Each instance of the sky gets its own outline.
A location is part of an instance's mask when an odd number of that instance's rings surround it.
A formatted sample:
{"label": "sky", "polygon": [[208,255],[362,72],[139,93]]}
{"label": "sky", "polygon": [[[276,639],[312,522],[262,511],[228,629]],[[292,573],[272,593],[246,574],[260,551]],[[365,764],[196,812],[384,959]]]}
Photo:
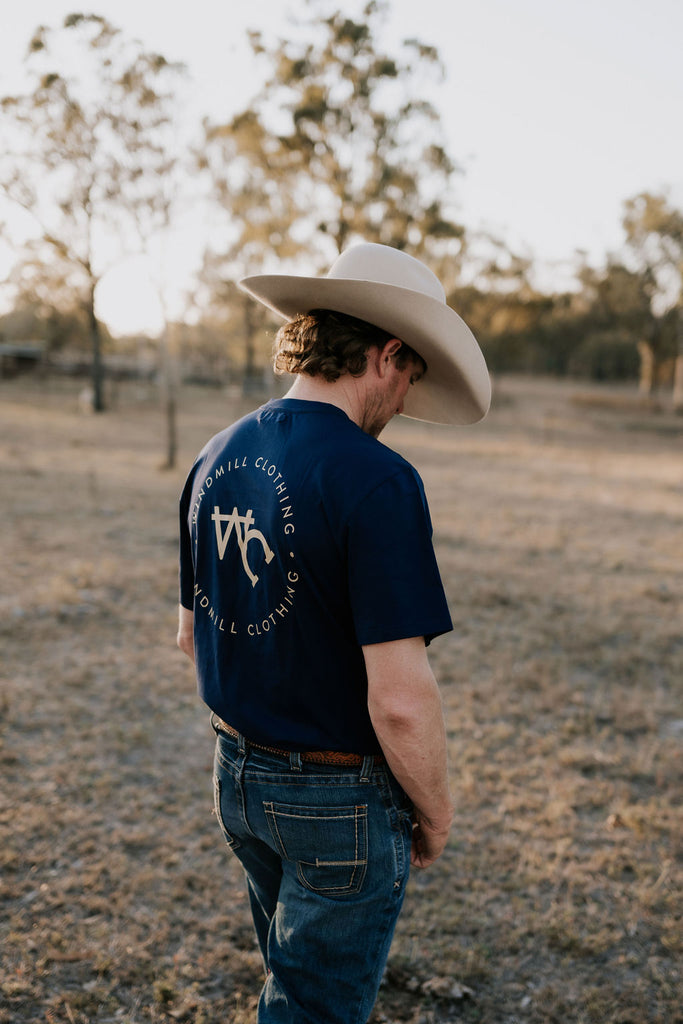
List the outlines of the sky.
{"label": "sky", "polygon": [[[449,151],[463,170],[456,183],[457,214],[469,230],[493,232],[517,252],[534,259],[541,287],[564,287],[579,250],[597,267],[624,243],[620,222],[624,200],[640,192],[667,190],[673,203],[683,206],[683,63],[680,50],[683,37],[683,4],[678,0],[391,0],[383,45],[389,52],[409,36],[436,47],[446,67],[446,80],[430,95],[441,116]],[[191,4],[159,6],[158,0],[92,0],[88,6],[55,0],[25,0],[4,17],[0,38],[0,95],[16,89],[28,40],[39,23],[54,26],[75,9],[104,16],[148,47],[186,64],[191,75],[193,103],[214,118],[228,117],[250,99],[259,83],[246,41],[247,28],[288,34],[292,13],[301,12],[304,0],[194,0]],[[142,269],[133,262],[102,281],[98,312],[114,331],[156,329],[159,313]],[[199,231],[178,262],[178,281],[186,279],[203,246]],[[361,3],[345,0],[342,9],[356,15]]]}

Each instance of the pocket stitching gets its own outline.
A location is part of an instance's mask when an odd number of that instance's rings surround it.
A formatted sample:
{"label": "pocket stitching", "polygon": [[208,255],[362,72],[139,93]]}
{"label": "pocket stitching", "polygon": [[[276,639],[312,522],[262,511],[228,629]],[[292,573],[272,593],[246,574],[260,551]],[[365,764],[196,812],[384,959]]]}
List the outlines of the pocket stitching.
{"label": "pocket stitching", "polygon": [[[367,871],[368,857],[359,857],[363,826],[365,826],[365,843],[367,855],[367,805],[356,805],[352,808],[347,806],[339,807],[338,811],[352,812],[344,814],[324,814],[325,808],[290,805],[277,805],[270,801],[264,801],[263,806],[271,833],[283,858],[296,864],[297,877],[305,888],[319,895],[355,895],[359,893]],[[277,815],[283,818],[297,819],[301,821],[314,820],[316,821],[354,819],[354,830],[355,858],[351,861],[324,861],[316,857],[315,862],[291,857],[288,853],[277,822]],[[304,873],[304,867],[336,867],[347,866],[353,868],[348,884],[342,886],[314,886]],[[311,813],[299,813],[307,811]]]}

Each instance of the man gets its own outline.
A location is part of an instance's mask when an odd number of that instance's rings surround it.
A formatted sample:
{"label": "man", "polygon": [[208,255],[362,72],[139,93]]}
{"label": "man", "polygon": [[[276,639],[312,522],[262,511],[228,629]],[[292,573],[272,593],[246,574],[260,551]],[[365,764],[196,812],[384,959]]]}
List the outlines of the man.
{"label": "man", "polygon": [[374,1005],[411,864],[426,868],[443,853],[454,813],[447,777],[445,730],[437,685],[427,659],[426,644],[452,626],[433,551],[428,507],[419,475],[405,460],[376,439],[396,413],[446,423],[474,422],[487,414],[491,386],[483,357],[469,329],[447,305],[440,282],[422,263],[390,247],[365,243],[343,252],[325,279],[262,275],[240,282],[244,289],[288,321],[277,334],[275,368],[296,375],[286,398],[272,401],[212,438],[194,463],[181,499],[181,593],[178,644],[195,661],[200,695],[209,707],[217,737],[214,780],[216,812],[227,842],[244,865],[256,932],[267,973],[257,1012],[260,1024],[362,1024]]}

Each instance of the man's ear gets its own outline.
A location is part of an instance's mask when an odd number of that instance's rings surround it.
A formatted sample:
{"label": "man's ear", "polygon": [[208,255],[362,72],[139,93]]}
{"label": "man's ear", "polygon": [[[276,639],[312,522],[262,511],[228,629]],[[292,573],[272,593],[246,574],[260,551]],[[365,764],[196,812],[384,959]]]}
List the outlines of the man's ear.
{"label": "man's ear", "polygon": [[383,377],[387,372],[394,357],[402,347],[402,342],[394,338],[387,341],[382,348],[377,350],[379,354],[378,363],[378,374]]}

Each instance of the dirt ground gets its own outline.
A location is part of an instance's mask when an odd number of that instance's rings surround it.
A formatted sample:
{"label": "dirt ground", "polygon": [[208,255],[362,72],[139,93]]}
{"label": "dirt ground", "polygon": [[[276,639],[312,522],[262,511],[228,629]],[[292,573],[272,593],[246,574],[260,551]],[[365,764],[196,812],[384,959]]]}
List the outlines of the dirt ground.
{"label": "dirt ground", "polygon": [[[546,381],[496,380],[493,411],[482,425],[456,430],[400,420],[383,437],[419,467],[430,499],[437,551],[456,629],[430,647],[446,710],[457,817],[447,853],[430,871],[414,873],[372,1022],[382,1024],[672,1024],[681,1021],[681,741],[683,737],[683,419],[641,406],[631,392]],[[164,426],[156,395],[141,387],[119,389],[115,406],[103,416],[82,415],[75,390],[63,383],[0,381],[0,628],[2,687],[0,698],[0,1021],[57,1024],[250,1024],[262,978],[239,866],[224,846],[211,810],[212,735],[188,665],[176,647],[176,506],[185,472],[204,441],[237,413],[240,402],[216,391],[188,390],[181,395],[179,466],[163,472]]]}

